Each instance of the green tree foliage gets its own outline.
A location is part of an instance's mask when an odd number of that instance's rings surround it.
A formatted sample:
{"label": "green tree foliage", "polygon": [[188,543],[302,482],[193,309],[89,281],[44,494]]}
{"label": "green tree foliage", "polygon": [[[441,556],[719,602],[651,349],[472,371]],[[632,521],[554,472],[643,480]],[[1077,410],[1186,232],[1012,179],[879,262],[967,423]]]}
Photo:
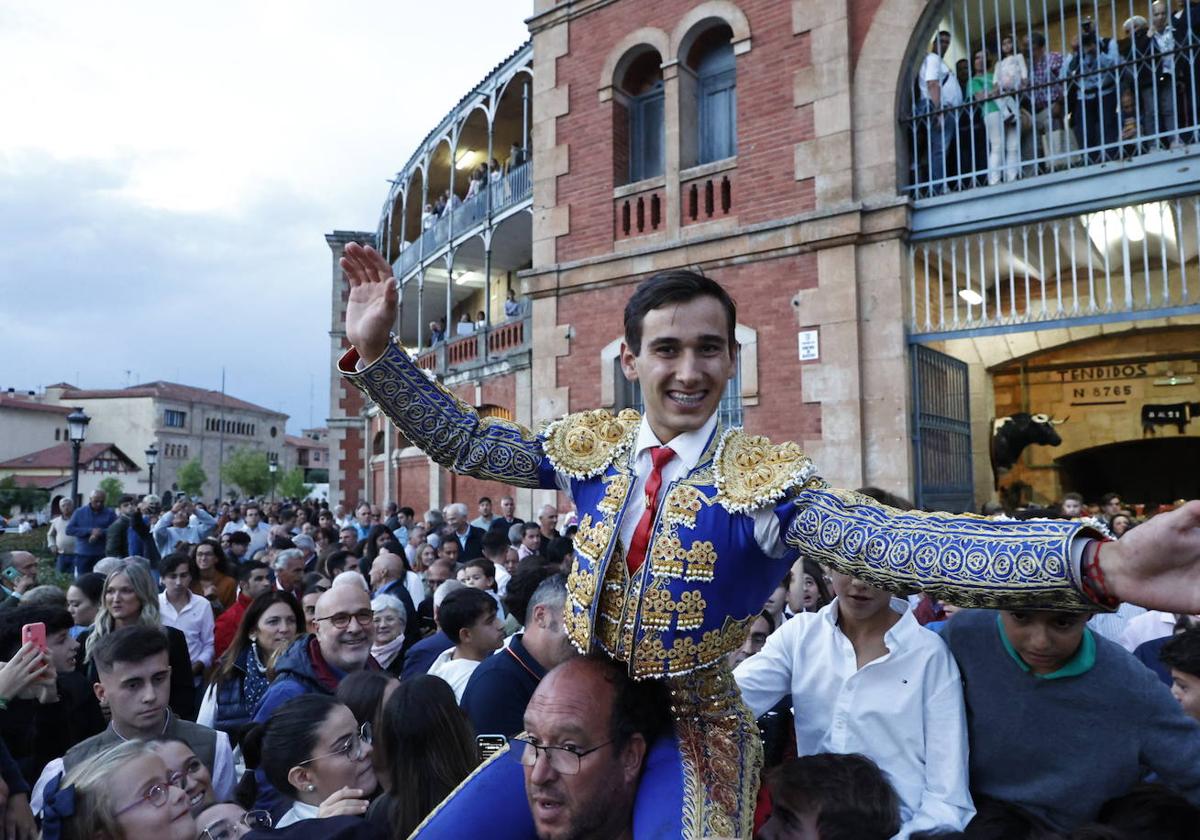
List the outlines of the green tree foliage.
{"label": "green tree foliage", "polygon": [[124,492],[123,483],[114,476],[110,476],[103,479],[99,484],[98,489],[105,493],[105,506],[116,509],[120,497]]}
{"label": "green tree foliage", "polygon": [[285,498],[301,499],[306,498],[312,489],[312,485],[304,483],[304,470],[298,467],[279,475],[276,487],[277,494]]}
{"label": "green tree foliage", "polygon": [[238,488],[244,497],[260,497],[269,491],[271,483],[267,456],[265,452],[248,449],[237,449],[227,455],[222,470],[222,477],[225,482]]}
{"label": "green tree foliage", "polygon": [[207,481],[207,476],[201,465],[199,458],[193,458],[184,464],[177,472],[175,482],[183,493],[189,496],[195,496],[202,495],[204,485]]}
{"label": "green tree foliage", "polygon": [[0,513],[8,514],[14,509],[21,511],[35,511],[49,503],[49,492],[45,490],[31,487],[18,487],[16,476],[8,476],[0,480]]}

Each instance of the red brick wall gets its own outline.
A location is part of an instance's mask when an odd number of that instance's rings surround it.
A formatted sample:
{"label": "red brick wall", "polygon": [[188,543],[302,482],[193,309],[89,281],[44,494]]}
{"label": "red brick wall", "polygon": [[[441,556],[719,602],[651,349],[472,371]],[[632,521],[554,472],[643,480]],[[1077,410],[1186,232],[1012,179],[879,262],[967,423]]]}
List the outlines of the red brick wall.
{"label": "red brick wall", "polygon": [[345,436],[339,447],[338,456],[343,477],[342,482],[342,499],[330,500],[334,503],[341,502],[347,505],[356,504],[363,492],[364,486],[363,434],[359,428],[345,430]]}
{"label": "red brick wall", "polygon": [[[796,349],[797,322],[789,300],[797,290],[817,287],[816,255],[804,254],[791,257],[707,270],[708,275],[722,283],[738,304],[738,322],[757,331],[758,352],[759,404],[745,407],[745,425],[750,430],[779,440],[820,438],[820,405],[800,403],[802,369]],[[558,299],[558,323],[576,328],[569,355],[558,359],[558,381],[570,384],[570,411],[578,411],[596,407],[600,402],[600,354],[603,347],[622,333],[622,311],[633,285],[627,285],[565,294]]]}
{"label": "red brick wall", "polygon": [[855,67],[867,35],[881,4],[883,0],[853,0],[849,5],[850,33],[850,64],[852,72]]}
{"label": "red brick wall", "polygon": [[[613,143],[614,131],[620,127],[613,102],[599,103],[597,92],[604,60],[618,41],[638,26],[656,26],[669,34],[694,0],[665,0],[652,4],[623,0],[570,22],[568,53],[557,61],[558,82],[569,84],[569,112],[557,120],[558,142],[570,147],[570,171],[558,179],[558,203],[570,206],[571,231],[557,240],[557,258],[564,262],[612,251],[612,190],[624,151]],[[792,162],[795,143],[813,136],[811,109],[796,109],[793,104],[792,72],[811,63],[809,35],[792,36],[791,5],[773,0],[746,0],[739,4],[749,20],[753,49],[737,58],[738,112],[738,153],[739,221],[748,224],[797,214],[814,208],[812,182],[796,182]],[[666,207],[663,216],[680,213],[680,207]]]}
{"label": "red brick wall", "polygon": [[418,516],[429,509],[429,468],[427,458],[422,455],[400,459],[395,477],[397,483],[395,497],[399,505],[412,507]]}

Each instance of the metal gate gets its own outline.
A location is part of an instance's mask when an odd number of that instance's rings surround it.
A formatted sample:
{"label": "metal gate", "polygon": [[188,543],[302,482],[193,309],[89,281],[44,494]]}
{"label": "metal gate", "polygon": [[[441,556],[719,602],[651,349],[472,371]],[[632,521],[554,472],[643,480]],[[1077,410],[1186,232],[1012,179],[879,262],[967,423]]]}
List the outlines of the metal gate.
{"label": "metal gate", "polygon": [[959,512],[974,509],[969,403],[968,367],[966,363],[922,345],[912,345],[913,406],[913,435],[915,487],[915,504],[919,509]]}

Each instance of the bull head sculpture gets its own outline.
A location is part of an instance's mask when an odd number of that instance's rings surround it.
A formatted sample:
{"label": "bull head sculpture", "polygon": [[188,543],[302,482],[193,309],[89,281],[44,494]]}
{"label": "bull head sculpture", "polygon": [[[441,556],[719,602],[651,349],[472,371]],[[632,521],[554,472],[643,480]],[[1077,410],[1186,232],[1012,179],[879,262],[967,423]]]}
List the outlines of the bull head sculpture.
{"label": "bull head sculpture", "polygon": [[1018,413],[1005,417],[993,419],[993,434],[991,444],[991,457],[993,470],[997,484],[1001,471],[1006,471],[1013,466],[1023,450],[1030,444],[1057,446],[1063,442],[1055,426],[1065,423],[1070,417],[1056,420],[1051,416],[1043,413],[1034,414]]}

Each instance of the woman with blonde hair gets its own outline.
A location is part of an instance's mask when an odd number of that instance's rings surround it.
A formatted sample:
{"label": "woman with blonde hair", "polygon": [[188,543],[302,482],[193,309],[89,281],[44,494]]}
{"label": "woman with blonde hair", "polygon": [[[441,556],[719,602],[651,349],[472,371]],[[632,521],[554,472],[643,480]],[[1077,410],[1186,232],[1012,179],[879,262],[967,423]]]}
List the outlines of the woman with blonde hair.
{"label": "woman with blonde hair", "polygon": [[149,742],[125,741],[85,761],[63,776],[59,776],[49,782],[44,793],[42,840],[138,840],[143,837],[158,840],[195,840],[198,831],[183,786]]}
{"label": "woman with blonde hair", "polygon": [[137,560],[122,560],[108,573],[102,589],[100,603],[92,628],[79,638],[84,651],[89,684],[99,681],[92,655],[98,641],[109,633],[126,626],[143,625],[158,628],[167,634],[169,662],[171,667],[170,709],[178,716],[187,720],[194,720],[196,712],[195,691],[192,679],[192,665],[184,633],[161,623],[157,589],[147,568]]}

